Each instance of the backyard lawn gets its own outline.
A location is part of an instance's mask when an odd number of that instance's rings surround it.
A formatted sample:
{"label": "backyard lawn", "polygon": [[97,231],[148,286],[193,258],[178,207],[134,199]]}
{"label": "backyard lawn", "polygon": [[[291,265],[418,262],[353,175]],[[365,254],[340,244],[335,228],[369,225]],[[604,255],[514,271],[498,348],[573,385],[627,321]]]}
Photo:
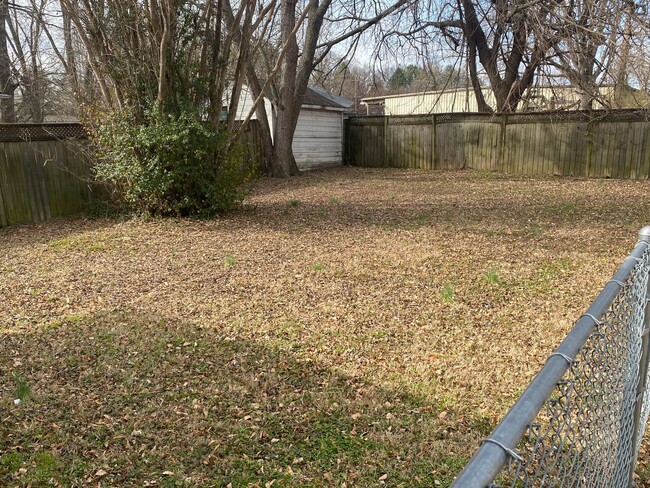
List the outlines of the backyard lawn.
{"label": "backyard lawn", "polygon": [[[447,486],[633,247],[639,229],[650,222],[650,182],[553,178],[518,178],[482,173],[343,168],[310,173],[290,180],[258,180],[241,210],[213,221],[74,219],[0,229],[0,486],[405,486]],[[643,452],[639,474],[645,478],[650,457]]]}

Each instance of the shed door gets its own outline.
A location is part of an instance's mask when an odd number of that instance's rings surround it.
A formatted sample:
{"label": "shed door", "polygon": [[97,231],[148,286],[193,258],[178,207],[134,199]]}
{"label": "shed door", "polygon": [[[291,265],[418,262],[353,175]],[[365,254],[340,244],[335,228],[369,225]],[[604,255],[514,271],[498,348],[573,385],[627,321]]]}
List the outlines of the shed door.
{"label": "shed door", "polygon": [[293,140],[293,151],[298,167],[303,170],[342,164],[342,114],[338,112],[312,109],[302,109],[299,116]]}

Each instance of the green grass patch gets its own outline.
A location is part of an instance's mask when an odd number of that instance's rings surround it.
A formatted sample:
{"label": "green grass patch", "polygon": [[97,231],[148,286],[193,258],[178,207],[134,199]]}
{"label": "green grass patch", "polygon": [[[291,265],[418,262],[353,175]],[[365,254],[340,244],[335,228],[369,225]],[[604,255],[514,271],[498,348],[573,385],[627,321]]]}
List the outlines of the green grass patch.
{"label": "green grass patch", "polygon": [[439,486],[448,487],[453,483],[454,479],[469,461],[469,457],[462,455],[447,455],[438,459],[435,466],[434,477],[434,485],[436,479],[439,483]]}
{"label": "green grass patch", "polygon": [[577,207],[575,203],[569,202],[558,202],[560,203],[548,204],[544,205],[544,211],[549,214],[553,216],[560,216],[564,217],[572,215],[577,211]]}
{"label": "green grass patch", "polygon": [[95,236],[78,235],[76,236],[70,236],[50,241],[49,246],[52,249],[56,251],[71,251],[76,250],[94,252],[104,251],[108,248],[108,244],[102,240],[98,240]]}
{"label": "green grass patch", "polygon": [[21,468],[26,461],[26,456],[18,452],[8,452],[8,453],[0,455],[0,480],[2,480],[2,471],[6,472],[7,474],[11,474],[17,471]]}
{"label": "green grass patch", "polygon": [[32,391],[27,381],[24,377],[19,375],[15,375],[13,379],[14,381],[14,398],[23,401],[27,400],[32,395]]}
{"label": "green grass patch", "polygon": [[450,284],[445,284],[442,289],[441,294],[441,298],[443,302],[453,302],[455,297],[454,289],[452,285]]}
{"label": "green grass patch", "polygon": [[493,268],[488,271],[486,275],[486,279],[487,283],[494,285],[502,285],[505,283],[504,282],[499,273],[499,269]]}
{"label": "green grass patch", "polygon": [[536,238],[540,237],[544,234],[544,230],[540,225],[536,224],[531,224],[526,228],[524,233],[529,237]]}
{"label": "green grass patch", "polygon": [[542,264],[539,269],[538,281],[547,281],[556,278],[560,276],[571,267],[571,261],[567,258],[562,258],[557,260]]}
{"label": "green grass patch", "polygon": [[56,477],[58,473],[58,462],[54,455],[49,452],[40,452],[33,458],[34,466],[33,470],[28,471],[28,477],[37,482],[45,483]]}
{"label": "green grass patch", "polygon": [[531,278],[522,280],[523,289],[529,289],[528,293],[546,294],[551,293],[557,289],[557,284],[572,266],[571,260],[567,258],[559,258],[561,259],[547,261],[539,265],[539,266]]}
{"label": "green grass patch", "polygon": [[227,255],[224,259],[224,266],[227,268],[229,268],[235,265],[236,261],[234,256],[232,255]]}

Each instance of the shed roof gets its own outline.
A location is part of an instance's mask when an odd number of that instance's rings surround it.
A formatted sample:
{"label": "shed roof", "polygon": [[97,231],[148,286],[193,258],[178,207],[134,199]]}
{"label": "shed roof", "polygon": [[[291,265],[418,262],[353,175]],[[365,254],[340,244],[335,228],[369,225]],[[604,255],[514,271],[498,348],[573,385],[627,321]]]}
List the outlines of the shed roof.
{"label": "shed roof", "polygon": [[303,105],[312,105],[344,109],[353,106],[353,101],[343,97],[336,95],[321,88],[309,85],[307,88],[303,102]]}

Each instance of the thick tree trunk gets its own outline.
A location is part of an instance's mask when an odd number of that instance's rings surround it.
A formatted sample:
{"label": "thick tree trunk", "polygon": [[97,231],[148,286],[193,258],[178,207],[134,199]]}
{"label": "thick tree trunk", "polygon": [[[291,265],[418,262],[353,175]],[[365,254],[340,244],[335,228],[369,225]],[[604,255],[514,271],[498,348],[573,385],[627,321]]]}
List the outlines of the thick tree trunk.
{"label": "thick tree trunk", "polygon": [[302,101],[296,99],[296,79],[297,75],[296,68],[298,63],[299,53],[298,45],[294,28],[296,24],[296,0],[283,0],[281,8],[281,38],[286,47],[281,66],[279,97],[277,101],[277,121],[274,128],[275,133],[273,163],[273,175],[280,177],[285,177],[300,174],[293,155],[292,142]]}
{"label": "thick tree trunk", "polygon": [[624,17],[623,22],[622,31],[620,52],[615,74],[614,98],[615,108],[627,108],[629,103],[627,99],[629,94],[628,86],[630,52],[631,44],[631,40],[633,36],[632,29],[632,18],[634,14],[634,2],[630,3],[626,2],[626,7],[623,12]]}
{"label": "thick tree trunk", "polygon": [[297,122],[298,115],[302,103],[289,105],[285,102],[281,101],[278,105],[277,110],[277,117],[274,129],[274,150],[271,161],[272,161],[273,175],[279,177],[284,177],[293,176],[299,174],[299,170],[294,157],[292,144]]}
{"label": "thick tree trunk", "polygon": [[470,41],[468,44],[468,62],[470,79],[477,103],[479,113],[480,112],[493,112],[492,108],[487,104],[482,91],[481,85],[477,71],[476,60],[476,47],[474,43]]}
{"label": "thick tree trunk", "polygon": [[[525,91],[533,82],[535,72],[543,58],[542,44],[535,38],[535,47],[530,51],[527,44],[531,35],[525,15],[519,13],[517,18],[505,18],[501,15],[497,15],[496,24],[492,26],[492,35],[491,46],[477,14],[476,7],[477,3],[473,0],[458,0],[458,9],[462,12],[463,24],[463,34],[468,45],[470,76],[480,111],[491,111],[482,95],[479,85],[476,70],[476,59],[478,59],[489,79],[496,103],[496,112],[511,112],[515,111]],[[512,31],[510,44],[504,42],[507,25]],[[521,72],[522,63],[526,68]],[[497,1],[497,8],[501,5]]]}
{"label": "thick tree trunk", "polygon": [[[282,126],[286,127],[286,125],[281,123],[278,118],[278,130],[276,130],[276,138],[274,146],[274,150],[272,167],[273,176],[280,177],[286,177],[298,175],[299,171],[293,153],[292,142],[292,138],[286,136],[290,132],[292,136],[295,129],[290,131],[286,129],[282,129]],[[285,134],[282,136],[278,135],[280,134]]]}
{"label": "thick tree trunk", "polygon": [[7,22],[9,13],[8,8],[8,0],[0,0],[0,90],[3,94],[11,96],[9,99],[2,99],[0,102],[0,110],[3,123],[9,123],[16,122],[16,116],[14,100],[14,94],[16,87],[11,78],[11,63],[8,52]]}
{"label": "thick tree trunk", "polygon": [[584,39],[581,45],[581,51],[578,55],[577,65],[578,79],[573,82],[577,84],[581,93],[580,102],[580,110],[592,110],[594,101],[598,95],[597,81],[594,72],[596,61],[596,46],[591,44],[588,39]]}

